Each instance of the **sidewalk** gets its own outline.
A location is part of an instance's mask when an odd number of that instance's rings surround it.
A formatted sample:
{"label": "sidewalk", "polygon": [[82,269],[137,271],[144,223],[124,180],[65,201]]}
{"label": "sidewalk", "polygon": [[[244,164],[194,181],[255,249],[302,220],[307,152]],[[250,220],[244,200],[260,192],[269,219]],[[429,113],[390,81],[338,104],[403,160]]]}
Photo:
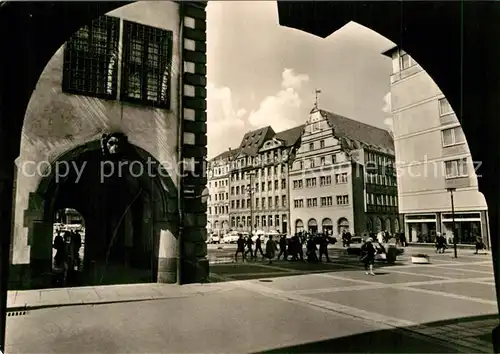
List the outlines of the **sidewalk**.
{"label": "sidewalk", "polygon": [[181,286],[174,284],[165,284],[150,283],[146,284],[111,285],[49,289],[14,291],[9,291],[7,305],[8,312],[23,311],[33,309],[79,305],[88,305],[164,299],[191,297],[219,291],[228,288],[227,285],[218,283],[214,284],[210,283],[206,284],[193,284]]}

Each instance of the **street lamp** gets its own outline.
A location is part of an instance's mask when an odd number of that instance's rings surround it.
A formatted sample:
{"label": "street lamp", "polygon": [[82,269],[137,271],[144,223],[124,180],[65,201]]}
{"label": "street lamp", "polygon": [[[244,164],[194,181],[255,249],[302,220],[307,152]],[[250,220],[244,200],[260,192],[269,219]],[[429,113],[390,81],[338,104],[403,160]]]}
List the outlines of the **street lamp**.
{"label": "street lamp", "polygon": [[450,193],[451,202],[452,216],[452,229],[453,235],[454,253],[454,257],[457,258],[457,237],[455,227],[455,222],[454,203],[454,191],[456,191],[456,188],[447,188],[447,192],[448,190]]}
{"label": "street lamp", "polygon": [[254,191],[253,184],[253,178],[255,174],[255,172],[253,171],[249,171],[251,172],[248,172],[250,183],[249,187],[247,187],[247,192],[250,198],[250,238],[254,237],[253,236],[253,195]]}

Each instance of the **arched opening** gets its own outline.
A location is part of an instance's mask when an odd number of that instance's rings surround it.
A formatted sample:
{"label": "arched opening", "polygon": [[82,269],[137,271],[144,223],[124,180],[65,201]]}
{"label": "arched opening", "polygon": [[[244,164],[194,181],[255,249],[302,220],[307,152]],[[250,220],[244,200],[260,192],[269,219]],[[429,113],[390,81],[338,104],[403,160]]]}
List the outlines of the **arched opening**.
{"label": "arched opening", "polygon": [[318,231],[318,227],[316,219],[312,218],[308,221],[308,232],[312,234],[316,234]]}
{"label": "arched opening", "polygon": [[219,221],[215,221],[214,224],[214,230],[218,230],[219,228]]}
{"label": "arched opening", "polygon": [[[463,18],[459,16],[441,16],[448,11],[427,11],[436,13],[428,16],[440,17],[441,27],[436,27],[436,23],[432,25],[422,21],[410,21],[403,32],[399,29],[400,20],[397,16],[398,12],[402,17],[410,18],[409,13],[411,6],[401,7],[399,3],[395,5],[397,11],[386,16],[375,16],[371,14],[367,17],[367,12],[371,11],[372,7],[363,5],[367,8],[365,12],[359,11],[351,4],[347,4],[350,8],[347,12],[336,11],[338,15],[331,21],[325,21],[309,18],[305,23],[312,27],[316,24],[322,24],[327,22],[333,26],[337,26],[337,22],[344,23],[353,16],[359,18],[361,22],[366,23],[376,30],[395,40],[399,38],[400,42],[407,43],[413,53],[419,53],[420,57],[427,59],[421,63],[433,68],[433,72],[440,80],[436,80],[446,93],[447,97],[450,92],[457,107],[460,97],[464,98],[463,107],[460,118],[476,116],[474,111],[481,107],[481,117],[493,117],[498,110],[498,103],[494,103],[495,98],[493,93],[497,91],[498,85],[493,82],[498,80],[498,72],[494,65],[485,65],[489,63],[496,63],[498,57],[497,52],[492,47],[486,46],[487,40],[473,40],[480,37],[480,31],[490,31],[495,26],[478,26],[477,32],[468,33],[469,40],[461,42],[462,53],[476,53],[489,49],[489,55],[477,60],[468,56],[465,62],[465,68],[471,68],[478,67],[489,68],[489,70],[460,70],[465,75],[453,75],[454,72],[459,72],[458,66],[462,61],[451,62],[444,58],[449,58],[451,53],[457,52],[459,40],[448,40],[451,34],[455,34],[455,39],[460,37],[455,29],[461,26],[450,26],[450,17]],[[485,178],[481,180],[482,190],[486,191],[489,185],[494,186],[495,171],[498,165],[496,156],[489,158],[488,147],[494,143],[497,136],[495,129],[487,129],[495,127],[492,123],[488,123],[486,119],[476,119],[481,123],[475,123],[474,119],[468,119],[467,126],[467,131],[483,136],[488,141],[483,144],[475,144],[475,156],[484,156],[486,168]],[[27,29],[23,28],[29,35],[38,24],[40,31],[40,37],[34,36],[32,41],[38,43],[43,38],[51,38],[47,47],[59,45],[66,32],[67,28],[72,26],[76,28],[80,25],[77,20],[74,24],[70,23],[75,20],[73,16],[69,15],[59,22],[47,20],[41,16],[43,22],[38,22],[35,15],[31,25],[26,24]],[[23,59],[18,67],[25,67],[30,72],[25,74],[29,85],[35,85],[35,81],[29,75],[37,72],[38,68],[34,65],[29,65],[29,61]],[[496,11],[490,11],[492,15],[488,16],[489,7],[483,7],[477,11],[465,12],[463,13],[474,13],[474,16],[486,15],[487,17],[483,22],[488,23],[497,15]],[[83,16],[89,18],[100,12],[105,13],[104,6],[119,7],[119,3],[112,5],[104,5],[98,10],[90,8],[83,12]],[[5,95],[4,102],[9,102],[9,97],[14,97],[23,91],[30,91],[19,84],[20,89],[13,89],[11,96]],[[31,57],[25,52],[19,51],[19,56],[12,56],[12,62],[6,64],[13,64],[16,59]],[[496,202],[489,205],[493,209],[491,215],[496,215],[497,203],[494,196],[488,196],[489,200]],[[318,10],[313,13],[330,17],[332,12]],[[19,72],[14,65],[3,65],[12,72]],[[13,74],[4,80],[8,85],[14,82]],[[441,34],[435,41],[430,40],[429,33],[434,37],[436,32]],[[499,230],[496,226],[497,221],[492,218],[492,230]],[[467,83],[466,85],[458,85],[455,77]],[[10,110],[5,111],[14,113],[19,107],[13,108],[9,106]],[[310,12],[301,8],[304,17]],[[325,35],[331,33],[332,29],[323,30]],[[497,238],[493,238],[495,248],[497,245]],[[50,33],[59,34],[55,39]],[[6,146],[11,139],[4,139]],[[436,61],[435,65],[430,65],[430,61]],[[466,23],[474,23],[475,21],[462,21]],[[85,8],[77,7],[76,12]],[[43,58],[43,51],[40,56],[30,56]],[[59,31],[61,23],[64,30]],[[466,90],[459,94],[457,90]],[[16,132],[14,140],[17,139],[18,132]],[[21,48],[25,44],[23,43],[17,48]],[[44,22],[46,27],[39,25]],[[336,4],[328,6],[341,6]],[[443,29],[441,33],[437,28]],[[18,96],[23,100],[22,94]],[[15,54],[17,50],[11,50]],[[10,201],[6,199],[6,205]],[[14,120],[17,115],[13,114]],[[479,133],[485,131],[484,135]],[[391,17],[391,21],[386,20]],[[421,29],[423,33],[418,33]],[[15,38],[12,42],[16,42]],[[15,152],[12,156],[16,156]]]}
{"label": "arched opening", "polygon": [[379,217],[375,217],[375,228],[374,232],[375,232],[379,233],[378,232],[382,231],[382,219]]}
{"label": "arched opening", "polygon": [[329,218],[324,218],[322,221],[322,232],[327,233],[325,234],[332,235],[333,233],[333,223],[331,219]]}
{"label": "arched opening", "polygon": [[227,221],[223,221],[222,224],[222,230],[223,230],[227,231],[229,228],[228,222]]}
{"label": "arched opening", "polygon": [[[52,254],[52,275],[65,270],[66,282],[70,284],[79,284],[81,279],[80,275],[83,270],[83,266],[85,257],[85,220],[82,214],[76,210],[71,208],[62,208],[54,212],[53,225],[53,239],[52,243],[53,247]],[[52,278],[54,286],[58,286],[58,278]]]}
{"label": "arched opening", "polygon": [[388,217],[385,221],[385,231],[391,233],[391,234],[393,233],[391,220]]}
{"label": "arched opening", "polygon": [[394,218],[394,233],[400,233],[400,229],[399,220],[397,217],[395,220]]}
{"label": "arched opening", "polygon": [[337,224],[337,231],[340,236],[344,231],[344,229],[347,233],[349,230],[349,222],[346,217],[342,217],[338,219]]}
{"label": "arched opening", "polygon": [[[70,277],[69,274],[74,270],[72,253],[68,251],[69,265],[66,285],[85,285],[153,282],[157,280],[160,232],[170,228],[173,232],[173,217],[167,214],[166,203],[166,193],[176,193],[172,181],[162,171],[162,176],[145,174],[140,168],[142,162],[145,167],[145,160],[142,156],[147,155],[151,162],[151,156],[137,147],[130,145],[120,161],[111,162],[102,156],[99,142],[90,142],[65,154],[55,161],[52,166],[71,166],[64,178],[57,174],[58,169],[52,169],[50,174],[40,181],[37,192],[29,198],[41,200],[44,207],[40,212],[41,219],[33,222],[30,228],[33,235],[30,260],[31,264],[39,266],[39,274],[31,274],[41,288],[47,286],[50,280],[43,276],[52,267],[54,231],[53,226],[65,236],[69,245],[72,238],[77,239],[69,232],[78,230],[81,238],[81,262],[78,266],[78,276]],[[113,167],[114,171],[107,170],[102,166]],[[56,275],[52,273],[51,284]]]}
{"label": "arched opening", "polygon": [[296,234],[304,231],[304,224],[302,220],[298,219],[297,219],[295,223],[295,232]]}
{"label": "arched opening", "polygon": [[372,219],[369,217],[367,217],[366,226],[366,231],[369,233],[373,232],[373,226]]}

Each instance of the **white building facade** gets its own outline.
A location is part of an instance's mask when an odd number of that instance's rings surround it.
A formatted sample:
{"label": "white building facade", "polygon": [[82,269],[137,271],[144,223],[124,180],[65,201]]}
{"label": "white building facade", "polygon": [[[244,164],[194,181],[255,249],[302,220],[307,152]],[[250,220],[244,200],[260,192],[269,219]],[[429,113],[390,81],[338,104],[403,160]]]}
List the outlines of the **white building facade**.
{"label": "white building facade", "polygon": [[393,122],[395,149],[398,171],[398,188],[399,210],[404,219],[404,231],[409,242],[434,242],[436,233],[441,231],[448,240],[453,239],[452,214],[452,193],[454,210],[455,226],[458,244],[474,244],[477,236],[482,237],[484,243],[489,246],[489,232],[487,214],[487,205],[483,195],[478,190],[476,168],[480,166],[472,161],[467,142],[457,117],[445,97],[429,75],[405,52],[397,48],[393,48],[383,54],[392,59],[393,71],[391,78],[391,111]]}

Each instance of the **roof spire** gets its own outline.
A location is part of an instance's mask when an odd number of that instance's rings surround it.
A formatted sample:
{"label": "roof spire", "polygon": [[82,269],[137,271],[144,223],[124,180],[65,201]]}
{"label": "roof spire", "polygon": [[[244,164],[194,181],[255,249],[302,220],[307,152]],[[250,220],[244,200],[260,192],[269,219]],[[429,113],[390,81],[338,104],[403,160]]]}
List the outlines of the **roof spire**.
{"label": "roof spire", "polygon": [[316,89],[315,92],[315,102],[314,107],[315,109],[319,109],[319,94],[321,93],[321,89]]}

